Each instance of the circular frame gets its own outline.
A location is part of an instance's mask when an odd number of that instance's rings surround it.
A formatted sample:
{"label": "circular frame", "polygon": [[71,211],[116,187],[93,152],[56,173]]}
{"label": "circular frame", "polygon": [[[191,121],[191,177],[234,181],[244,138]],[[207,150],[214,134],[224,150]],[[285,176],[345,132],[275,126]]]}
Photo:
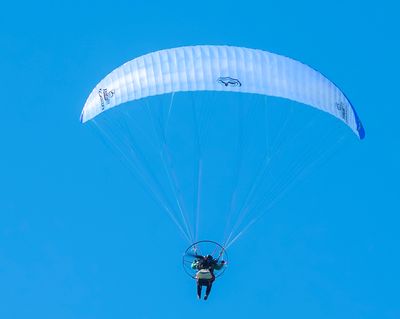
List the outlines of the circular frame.
{"label": "circular frame", "polygon": [[192,263],[198,256],[202,256],[211,255],[214,259],[219,260],[221,259],[225,261],[225,266],[221,270],[215,271],[215,278],[219,277],[225,272],[228,261],[228,257],[225,249],[223,246],[216,242],[208,240],[203,240],[194,243],[187,248],[184,253],[182,258],[182,262],[185,273],[189,276],[194,279],[197,272],[197,270],[191,268]]}

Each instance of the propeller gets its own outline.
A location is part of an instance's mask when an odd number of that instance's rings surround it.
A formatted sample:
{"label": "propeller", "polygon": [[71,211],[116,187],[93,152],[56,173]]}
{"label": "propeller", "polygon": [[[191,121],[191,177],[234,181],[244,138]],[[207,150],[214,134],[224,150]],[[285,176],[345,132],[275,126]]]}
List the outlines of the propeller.
{"label": "propeller", "polygon": [[197,259],[204,259],[204,256],[196,254],[194,254],[189,252],[185,254],[188,256],[189,256],[193,257]]}

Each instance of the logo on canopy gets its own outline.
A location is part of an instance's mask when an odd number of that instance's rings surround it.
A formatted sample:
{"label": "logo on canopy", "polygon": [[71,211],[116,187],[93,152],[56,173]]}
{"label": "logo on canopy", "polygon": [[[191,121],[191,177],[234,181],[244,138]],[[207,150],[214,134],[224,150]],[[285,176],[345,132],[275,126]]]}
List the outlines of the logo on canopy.
{"label": "logo on canopy", "polygon": [[219,77],[217,81],[217,82],[226,87],[230,86],[231,87],[240,87],[242,85],[240,81],[237,79],[229,77]]}
{"label": "logo on canopy", "polygon": [[336,108],[339,110],[341,118],[347,123],[348,119],[348,108],[346,104],[342,102],[338,102],[337,104],[336,102]]}
{"label": "logo on canopy", "polygon": [[114,96],[115,92],[116,91],[112,90],[108,91],[107,89],[99,89],[98,92],[100,99],[101,106],[102,112],[105,108],[105,104],[110,104],[110,99]]}

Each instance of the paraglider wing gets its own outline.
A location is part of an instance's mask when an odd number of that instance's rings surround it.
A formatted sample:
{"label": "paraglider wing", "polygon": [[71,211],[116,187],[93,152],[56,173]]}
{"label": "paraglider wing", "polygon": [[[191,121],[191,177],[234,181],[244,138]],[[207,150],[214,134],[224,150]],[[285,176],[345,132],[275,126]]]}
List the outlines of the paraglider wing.
{"label": "paraglider wing", "polygon": [[203,46],[190,46],[158,51],[134,59],[117,68],[108,75],[97,85],[88,98],[81,115],[81,121],[86,122],[106,110],[123,103],[151,96],[174,92],[193,91],[227,91],[259,94],[285,98],[308,105],[326,112],[338,118],[348,125],[361,140],[365,135],[363,127],[353,107],[342,91],[338,87],[319,72],[304,64],[290,58],[264,51],[238,47],[201,45]]}

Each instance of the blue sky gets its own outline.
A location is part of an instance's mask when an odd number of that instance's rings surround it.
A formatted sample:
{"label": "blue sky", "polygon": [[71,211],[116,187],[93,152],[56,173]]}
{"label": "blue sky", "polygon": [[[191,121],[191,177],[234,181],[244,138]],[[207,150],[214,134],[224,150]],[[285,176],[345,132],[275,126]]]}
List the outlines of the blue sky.
{"label": "blue sky", "polygon": [[[397,131],[399,111],[397,93],[399,65],[398,20],[399,9],[394,1],[268,1],[136,2],[132,1],[62,2],[38,2],[3,3],[0,24],[1,43],[2,97],[0,128],[0,307],[0,318],[194,318],[208,316],[239,318],[400,318],[398,287],[400,283],[399,233],[399,169],[400,155]],[[362,142],[350,138],[328,163],[303,181],[275,206],[273,214],[263,219],[230,249],[231,267],[217,283],[207,303],[196,300],[194,283],[181,271],[181,255],[186,246],[175,227],[143,188],[140,180],[133,178],[93,131],[79,122],[79,114],[87,96],[98,81],[117,66],[137,56],[160,49],[192,44],[227,44],[263,49],[295,58],[320,70],[341,87],[351,99],[365,125],[367,136]]]}

